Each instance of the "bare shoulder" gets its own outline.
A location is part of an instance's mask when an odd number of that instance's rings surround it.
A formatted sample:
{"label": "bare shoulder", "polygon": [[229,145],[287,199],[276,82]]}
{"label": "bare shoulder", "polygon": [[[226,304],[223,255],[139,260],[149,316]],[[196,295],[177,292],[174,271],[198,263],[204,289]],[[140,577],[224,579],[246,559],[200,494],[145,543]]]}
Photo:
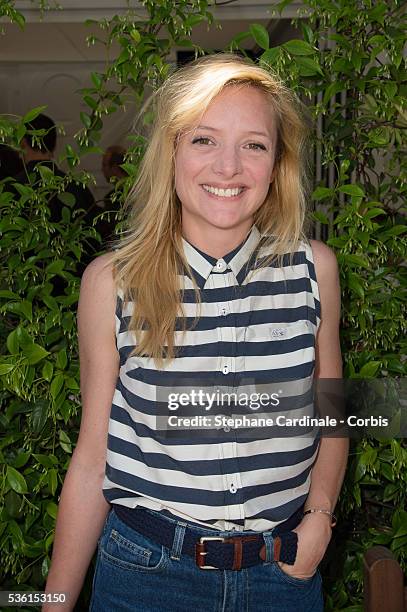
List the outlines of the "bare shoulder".
{"label": "bare shoulder", "polygon": [[[114,325],[114,316],[116,301],[116,288],[113,273],[113,266],[111,262],[111,254],[108,253],[98,257],[89,264],[85,270],[82,277],[78,310],[78,315],[79,331],[86,331],[88,324],[92,327],[96,324],[105,323],[108,328],[113,329]],[[81,325],[84,321],[85,325]]]}
{"label": "bare shoulder", "polygon": [[98,286],[105,289],[113,289],[114,287],[112,256],[109,252],[94,259],[86,268],[83,274],[81,284],[81,288],[90,285],[93,287]]}
{"label": "bare shoulder", "polygon": [[338,265],[336,255],[332,249],[322,242],[315,240],[310,240],[313,256],[316,276],[319,290],[322,315],[323,320],[331,319],[337,321],[340,315],[340,290]]}
{"label": "bare shoulder", "polygon": [[338,268],[337,259],[334,251],[323,242],[316,240],[310,240],[313,256],[316,274],[318,281],[322,281],[326,278],[328,279],[338,275]]}

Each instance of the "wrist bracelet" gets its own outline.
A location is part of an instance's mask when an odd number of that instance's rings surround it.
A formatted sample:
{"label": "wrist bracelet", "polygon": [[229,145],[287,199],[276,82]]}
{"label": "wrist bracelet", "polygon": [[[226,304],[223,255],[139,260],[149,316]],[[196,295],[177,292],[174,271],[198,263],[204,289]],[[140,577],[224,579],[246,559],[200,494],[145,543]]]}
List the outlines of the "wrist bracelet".
{"label": "wrist bracelet", "polygon": [[331,527],[334,527],[337,523],[337,517],[331,512],[329,510],[316,508],[310,508],[303,512],[303,516],[314,513],[320,513],[329,515],[331,518]]}

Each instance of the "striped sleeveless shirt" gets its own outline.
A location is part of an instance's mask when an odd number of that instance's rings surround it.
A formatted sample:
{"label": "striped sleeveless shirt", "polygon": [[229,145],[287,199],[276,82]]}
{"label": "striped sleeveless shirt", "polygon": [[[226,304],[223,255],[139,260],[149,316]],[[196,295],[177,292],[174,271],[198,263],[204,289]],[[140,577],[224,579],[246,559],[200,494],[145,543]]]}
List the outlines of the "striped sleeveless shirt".
{"label": "striped sleeveless shirt", "polygon": [[195,326],[190,329],[197,313],[192,280],[182,273],[184,313],[187,319],[187,330],[183,337],[179,320],[176,325],[175,346],[180,347],[174,360],[159,371],[151,358],[130,355],[136,341],[128,329],[133,303],[124,303],[122,292],[118,292],[116,315],[116,338],[120,359],[120,370],[110,412],[106,465],[103,492],[108,502],[131,508],[140,506],[167,513],[211,528],[266,531],[283,522],[302,506],[309,492],[311,470],[317,454],[318,440],[316,433],[284,437],[268,435],[254,427],[247,438],[225,426],[213,439],[207,432],[183,432],[183,436],[163,435],[157,424],[164,413],[156,408],[168,394],[194,381],[194,387],[205,386],[209,377],[212,385],[225,389],[244,388],[244,381],[255,381],[257,386],[276,385],[283,394],[280,410],[295,414],[307,392],[314,373],[315,359],[315,338],[320,322],[320,304],[311,246],[302,241],[291,259],[285,254],[281,267],[275,264],[253,268],[257,256],[262,262],[269,253],[260,243],[261,235],[254,225],[244,243],[220,260],[210,257],[183,240],[184,253],[190,265],[201,296],[200,316]]}

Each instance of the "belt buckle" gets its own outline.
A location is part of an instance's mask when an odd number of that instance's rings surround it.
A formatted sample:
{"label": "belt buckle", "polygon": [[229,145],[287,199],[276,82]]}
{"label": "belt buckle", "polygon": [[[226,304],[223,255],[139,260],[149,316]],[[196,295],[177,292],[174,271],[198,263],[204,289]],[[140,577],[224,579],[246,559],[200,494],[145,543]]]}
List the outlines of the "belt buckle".
{"label": "belt buckle", "polygon": [[[197,564],[200,569],[220,569],[216,567],[208,565],[199,565],[198,560],[198,555],[206,555],[208,551],[196,551],[196,560]],[[199,544],[204,544],[205,541],[219,541],[224,542],[225,538],[221,537],[209,536],[200,537]]]}

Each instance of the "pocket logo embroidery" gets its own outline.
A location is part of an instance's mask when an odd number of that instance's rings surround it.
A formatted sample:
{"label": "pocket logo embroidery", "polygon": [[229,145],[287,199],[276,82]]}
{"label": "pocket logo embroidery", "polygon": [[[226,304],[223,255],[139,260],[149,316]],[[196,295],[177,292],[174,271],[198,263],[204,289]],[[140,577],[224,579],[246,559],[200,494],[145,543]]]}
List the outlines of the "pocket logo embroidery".
{"label": "pocket logo embroidery", "polygon": [[271,338],[280,338],[285,336],[287,332],[288,331],[284,328],[273,328],[270,330],[270,334]]}

